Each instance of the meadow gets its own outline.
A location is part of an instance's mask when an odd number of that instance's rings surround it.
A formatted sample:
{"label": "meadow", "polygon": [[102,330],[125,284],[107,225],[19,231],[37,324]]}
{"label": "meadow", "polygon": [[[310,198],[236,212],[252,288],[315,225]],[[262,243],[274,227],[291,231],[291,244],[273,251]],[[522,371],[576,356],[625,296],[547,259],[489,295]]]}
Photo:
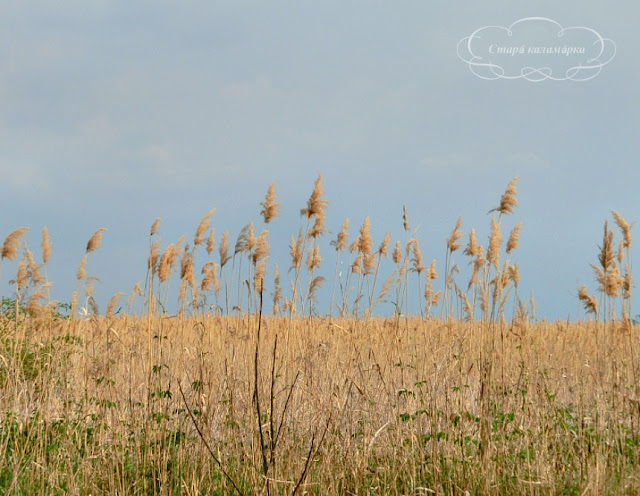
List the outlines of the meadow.
{"label": "meadow", "polygon": [[[227,230],[217,238],[208,212],[192,237],[161,246],[159,218],[150,227],[146,279],[128,294],[115,294],[102,313],[92,295],[96,276],[86,274],[87,259],[99,248],[105,229],[98,229],[88,241],[76,275],[77,288],[68,303],[50,302],[47,266],[52,249],[46,228],[42,231],[40,253],[34,256],[25,242],[29,230],[17,228],[4,239],[0,277],[10,277],[16,292],[3,296],[0,317],[0,493],[9,495],[294,494],[466,495],[545,494],[640,494],[640,410],[638,332],[631,316],[631,227],[617,211],[612,213],[618,237],[607,221],[593,268],[597,290],[575,288],[585,311],[583,320],[550,322],[536,319],[534,298],[520,299],[517,253],[521,223],[515,224],[503,241],[502,224],[517,208],[517,178],[510,182],[492,213],[485,248],[472,228],[463,240],[461,218],[444,244],[444,264],[424,263],[418,239],[405,209],[401,220],[405,239],[393,243],[389,234],[374,244],[368,219],[349,237],[348,219],[326,249],[326,205],[319,176],[289,244],[290,266],[281,271],[271,263],[268,225],[280,212],[273,184],[261,205],[264,228],[259,234],[252,223],[243,228],[232,247]],[[326,288],[328,312],[319,312],[318,288]],[[394,309],[389,315],[379,310],[384,303]],[[467,258],[459,267],[453,254]]]}

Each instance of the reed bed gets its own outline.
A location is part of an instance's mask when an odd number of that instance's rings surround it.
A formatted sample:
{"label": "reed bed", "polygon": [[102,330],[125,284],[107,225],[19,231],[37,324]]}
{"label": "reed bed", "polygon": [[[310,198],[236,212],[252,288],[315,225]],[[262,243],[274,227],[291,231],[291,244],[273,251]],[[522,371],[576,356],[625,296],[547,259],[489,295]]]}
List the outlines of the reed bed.
{"label": "reed bed", "polygon": [[[321,176],[301,213],[301,225],[289,242],[290,271],[270,265],[269,225],[280,213],[274,184],[261,204],[263,229],[247,223],[233,245],[226,230],[216,239],[213,210],[204,215],[193,236],[162,245],[160,219],[151,224],[146,279],[128,295],[114,294],[103,313],[92,296],[95,277],[87,273],[87,263],[108,233],[103,227],[90,237],[76,275],[77,287],[68,304],[50,302],[47,268],[52,249],[47,229],[42,232],[39,260],[26,246],[27,228],[14,229],[4,240],[1,269],[16,264],[15,293],[3,298],[0,319],[0,491],[4,494],[460,494],[640,494],[640,403],[637,329],[631,318],[631,227],[618,212],[613,213],[620,240],[606,222],[594,269],[596,294],[582,286],[576,291],[585,308],[585,319],[572,322],[536,320],[534,299],[520,300],[518,264],[513,261],[523,223],[514,223],[504,243],[501,226],[516,208],[516,179],[510,182],[491,218],[485,248],[473,228],[465,236],[461,217],[444,242],[444,267],[425,261],[405,208],[402,217],[403,240],[393,241],[389,231],[377,243],[371,237],[371,219],[365,219],[349,240],[347,219],[329,245]],[[318,289],[327,284],[327,313],[319,312]],[[394,310],[386,315],[377,311],[384,301]],[[142,311],[130,312],[137,300]]]}

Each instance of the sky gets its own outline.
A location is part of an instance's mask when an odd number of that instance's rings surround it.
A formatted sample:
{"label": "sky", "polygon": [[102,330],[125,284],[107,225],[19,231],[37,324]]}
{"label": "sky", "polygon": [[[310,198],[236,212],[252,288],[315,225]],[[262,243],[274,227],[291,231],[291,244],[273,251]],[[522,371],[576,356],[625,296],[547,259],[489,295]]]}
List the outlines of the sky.
{"label": "sky", "polygon": [[[67,302],[76,288],[76,271],[89,237],[98,228],[107,227],[100,250],[90,255],[87,272],[98,277],[95,300],[103,307],[113,293],[130,289],[145,278],[150,224],[160,216],[162,248],[185,234],[191,239],[202,216],[212,208],[217,239],[228,228],[232,242],[248,221],[262,229],[259,204],[274,181],[282,214],[270,224],[271,262],[287,269],[289,237],[303,225],[300,214],[320,173],[326,194],[328,234],[322,239],[323,272],[330,280],[336,256],[329,245],[346,217],[351,219],[351,240],[367,215],[377,244],[389,229],[393,240],[404,239],[401,208],[405,205],[426,261],[437,259],[442,289],[446,238],[461,215],[465,236],[473,227],[484,245],[489,232],[490,214],[510,180],[518,175],[518,209],[502,223],[504,232],[522,221],[521,244],[511,259],[521,267],[520,295],[534,293],[539,317],[551,319],[580,317],[577,288],[584,283],[592,293],[597,287],[590,264],[596,263],[604,220],[616,209],[632,224],[638,216],[636,145],[640,133],[638,5],[629,1],[610,5],[595,1],[522,3],[504,0],[444,2],[306,2],[120,2],[2,2],[0,14],[0,240],[21,225],[32,228],[24,240],[38,254],[42,227],[47,226],[54,246],[48,270],[53,298]],[[587,81],[481,78],[459,54],[459,42],[484,26],[506,26],[530,16],[550,19],[564,27],[587,27],[615,43],[615,56]],[[0,276],[0,293],[10,296],[17,264],[4,259]],[[532,35],[548,45],[549,22],[539,20]],[[508,71],[536,56],[501,56]],[[588,32],[574,31],[570,43],[583,44]],[[482,43],[496,35],[497,44],[504,42],[504,30],[488,32]],[[466,268],[468,260],[457,252],[454,262]],[[540,55],[551,66],[559,55]]]}

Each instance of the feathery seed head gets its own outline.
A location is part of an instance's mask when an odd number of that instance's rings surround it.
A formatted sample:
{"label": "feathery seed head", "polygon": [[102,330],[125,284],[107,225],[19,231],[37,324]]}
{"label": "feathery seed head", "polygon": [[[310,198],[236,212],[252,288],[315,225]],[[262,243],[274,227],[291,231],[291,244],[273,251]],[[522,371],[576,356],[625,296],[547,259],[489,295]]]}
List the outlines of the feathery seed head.
{"label": "feathery seed head", "polygon": [[336,248],[334,249],[339,252],[344,250],[347,244],[348,236],[347,230],[350,222],[350,220],[348,217],[342,224],[341,229],[338,234],[336,239],[329,243]]}
{"label": "feathery seed head", "polygon": [[632,239],[630,231],[631,225],[627,223],[625,219],[616,211],[612,211],[616,223],[620,229],[622,233],[624,242],[624,248],[630,248]]}
{"label": "feathery seed head", "polygon": [[210,229],[209,235],[207,239],[207,243],[206,250],[208,255],[211,255],[215,248],[215,231],[212,227],[212,229]]}
{"label": "feathery seed head", "polygon": [[361,273],[362,271],[362,266],[363,254],[361,253],[360,252],[352,264],[351,269],[353,274],[354,273]]}
{"label": "feathery seed head", "polygon": [[100,247],[100,243],[102,239],[103,232],[107,230],[106,228],[99,228],[91,237],[87,243],[86,249],[86,253],[88,253],[96,250]]}
{"label": "feathery seed head", "polygon": [[383,240],[380,245],[378,249],[378,255],[383,256],[387,257],[387,254],[388,246],[390,242],[390,231],[387,231]]}
{"label": "feathery seed head", "polygon": [[87,254],[85,254],[81,260],[81,261],[78,268],[77,275],[77,280],[79,281],[85,278],[86,276],[85,267],[87,260]]}
{"label": "feathery seed head", "polygon": [[414,238],[412,245],[412,251],[413,257],[411,260],[412,266],[411,271],[416,272],[419,274],[426,268],[422,262],[422,254],[420,250],[418,240]]}
{"label": "feathery seed head", "polygon": [[594,295],[589,295],[585,286],[584,285],[579,288],[578,293],[579,299],[583,302],[585,310],[589,313],[597,315],[597,300]]}
{"label": "feathery seed head", "polygon": [[198,226],[194,238],[194,247],[196,247],[205,241],[204,234],[210,227],[210,219],[216,209],[212,209],[203,217]]}
{"label": "feathery seed head", "polygon": [[228,242],[229,235],[228,230],[225,230],[222,236],[219,248],[219,259],[220,267],[224,267],[231,257],[228,253],[229,249],[229,240]]}
{"label": "feathery seed head", "polygon": [[436,260],[434,259],[430,267],[427,272],[427,279],[431,280],[439,278],[438,277],[438,275],[436,271]]}
{"label": "feathery seed head", "polygon": [[302,255],[302,250],[303,238],[302,229],[300,229],[298,235],[297,240],[292,234],[289,247],[292,260],[292,268],[298,269],[300,266]]}
{"label": "feathery seed head", "polygon": [[265,223],[268,224],[271,220],[279,215],[279,210],[280,204],[276,202],[276,198],[275,187],[274,183],[271,183],[266,196],[265,201],[260,204],[263,207],[261,211],[261,215],[262,215]]}
{"label": "feathery seed head", "polygon": [[159,227],[161,220],[160,218],[156,218],[154,222],[152,224],[150,230],[150,236],[152,236],[156,234],[159,228]]}
{"label": "feathery seed head", "polygon": [[106,315],[107,318],[109,319],[114,317],[114,310],[116,305],[118,301],[123,295],[125,293],[119,292],[112,296],[108,304]]}
{"label": "feathery seed head", "polygon": [[471,229],[469,236],[469,241],[463,253],[469,256],[474,257],[477,255],[478,247],[475,231],[475,229]]}
{"label": "feathery seed head", "polygon": [[615,259],[613,245],[613,239],[614,235],[613,230],[608,228],[608,222],[605,220],[604,225],[603,242],[601,247],[599,247],[600,251],[598,259],[602,268],[605,273],[611,267],[615,264]]}
{"label": "feathery seed head", "polygon": [[461,230],[462,221],[462,217],[459,217],[456,224],[449,237],[447,241],[447,248],[452,252],[456,251],[462,246],[457,242],[462,236]]}
{"label": "feathery seed head", "polygon": [[519,243],[519,234],[522,227],[522,222],[519,222],[513,229],[510,234],[506,247],[506,252],[507,254],[511,253],[514,249],[516,249]]}
{"label": "feathery seed head", "polygon": [[369,217],[366,217],[361,227],[358,239],[359,243],[357,248],[359,252],[365,255],[371,254],[372,248],[372,240],[370,232],[370,221]]}
{"label": "feathery seed head", "polygon": [[267,257],[270,253],[270,249],[268,241],[268,230],[263,230],[259,235],[257,239],[255,244],[255,248],[252,254],[252,258],[254,266],[260,261]]}
{"label": "feathery seed head", "polygon": [[17,229],[12,232],[5,238],[2,250],[1,258],[3,259],[6,258],[13,262],[15,262],[18,252],[18,248],[20,244],[20,240],[29,229],[28,227],[22,227]]}
{"label": "feathery seed head", "polygon": [[310,197],[307,203],[307,207],[301,210],[301,215],[306,216],[307,219],[309,219],[313,216],[323,213],[328,203],[322,198],[323,194],[322,183],[322,175],[319,175],[314,184],[314,188]]}
{"label": "feathery seed head", "polygon": [[496,222],[495,217],[492,217],[491,230],[489,241],[489,246],[487,252],[487,261],[491,264],[493,264],[497,271],[499,268],[499,250],[501,239],[500,222]]}
{"label": "feathery seed head", "polygon": [[490,212],[497,211],[501,214],[508,214],[512,213],[514,208],[519,204],[516,198],[517,191],[516,186],[518,180],[518,176],[515,176],[509,184],[504,194],[502,195],[499,206],[491,210]]}
{"label": "feathery seed head", "polygon": [[406,206],[403,205],[403,229],[407,232],[409,231],[409,227],[407,211]]}
{"label": "feathery seed head", "polygon": [[260,263],[256,268],[254,276],[254,289],[258,292],[263,291],[264,278],[266,274],[266,265],[267,263],[266,260]]}
{"label": "feathery seed head", "polygon": [[47,228],[43,226],[42,235],[42,240],[41,247],[43,263],[46,265],[48,263],[51,253],[51,243]]}
{"label": "feathery seed head", "polygon": [[402,258],[401,242],[398,240],[396,243],[392,258],[394,262],[397,266],[399,264]]}
{"label": "feathery seed head", "polygon": [[326,215],[323,210],[318,212],[315,216],[315,220],[314,224],[309,232],[309,237],[316,238],[328,230],[324,226]]}

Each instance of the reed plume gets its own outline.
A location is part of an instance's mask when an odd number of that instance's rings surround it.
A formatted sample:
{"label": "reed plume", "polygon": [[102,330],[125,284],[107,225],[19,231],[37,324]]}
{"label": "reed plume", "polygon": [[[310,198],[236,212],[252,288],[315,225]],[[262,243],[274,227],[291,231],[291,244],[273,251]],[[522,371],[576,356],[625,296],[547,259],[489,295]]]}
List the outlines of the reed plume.
{"label": "reed plume", "polygon": [[148,260],[148,268],[152,276],[156,274],[158,269],[159,254],[159,250],[160,240],[156,240],[151,246],[149,255]]}
{"label": "reed plume", "polygon": [[[93,295],[95,282],[96,283],[99,279],[94,276],[90,276],[86,278],[85,287],[84,285],[85,292],[85,296],[89,297],[89,296]],[[95,314],[100,313],[98,312],[94,312]]]}
{"label": "reed plume", "polygon": [[509,265],[507,273],[508,279],[515,285],[513,286],[517,288],[520,280],[519,265],[518,263],[517,263],[513,265]]}
{"label": "reed plume", "polygon": [[408,234],[409,228],[410,230],[409,225],[408,219],[407,210],[405,205],[403,205],[403,217],[402,215],[403,221],[403,228]]}
{"label": "reed plume", "polygon": [[310,197],[307,202],[307,207],[300,210],[300,214],[308,219],[323,213],[328,203],[323,198],[322,175],[319,175],[314,184],[314,188]]}
{"label": "reed plume", "polygon": [[318,245],[310,246],[308,250],[307,259],[307,270],[312,271],[319,267],[323,260],[320,255],[320,249]]}
{"label": "reed plume", "polygon": [[25,257],[22,257],[18,265],[16,276],[14,282],[16,286],[16,301],[19,300],[19,292],[25,288],[28,280],[28,263]]}
{"label": "reed plume", "polygon": [[484,249],[482,245],[478,245],[477,254],[476,258],[471,261],[472,267],[472,273],[468,285],[467,289],[469,290],[475,284],[479,284],[480,282],[479,275],[481,271],[485,264],[486,260],[484,257]]}
{"label": "reed plume", "polygon": [[360,241],[360,236],[358,233],[358,235],[351,244],[349,248],[349,252],[352,253],[359,251]]}
{"label": "reed plume", "polygon": [[342,273],[338,271],[340,260],[340,253],[346,249],[348,240],[348,234],[347,230],[351,220],[347,217],[343,222],[335,240],[330,241],[330,245],[334,247],[336,251],[336,260],[334,270],[334,276],[331,300],[329,312],[329,316],[333,317],[333,309],[337,284]]}
{"label": "reed plume", "polygon": [[43,264],[47,264],[49,260],[51,253],[51,243],[48,231],[46,227],[43,227],[42,234],[42,238],[41,247]]}
{"label": "reed plume", "polygon": [[427,273],[426,277],[430,280],[434,280],[438,278],[438,275],[436,269],[436,262],[435,258],[432,262],[432,263],[427,272]]}
{"label": "reed plume", "polygon": [[89,253],[98,249],[99,249],[102,238],[103,233],[108,229],[104,228],[99,228],[90,238],[87,243],[86,249],[86,253]]}
{"label": "reed plume", "polygon": [[[422,254],[419,247],[419,241],[413,237],[410,241],[412,254],[411,263],[412,264],[411,271],[417,273],[418,283],[418,292],[420,311],[421,316],[424,318],[424,315],[422,305],[422,299],[420,296],[421,292],[421,280],[420,275],[426,268],[423,264]],[[409,249],[409,243],[406,248]],[[407,291],[408,289],[408,282],[407,284]]]}
{"label": "reed plume", "polygon": [[270,251],[268,240],[268,234],[269,234],[267,230],[263,230],[256,239],[256,240],[252,254],[252,259],[254,266],[269,255]]}
{"label": "reed plume", "polygon": [[210,228],[210,220],[212,216],[216,209],[212,209],[208,212],[207,212],[200,222],[196,230],[194,238],[194,248],[196,247],[205,241],[204,235],[206,231]]}
{"label": "reed plume", "polygon": [[378,249],[377,252],[380,256],[384,256],[387,257],[388,253],[388,246],[390,242],[390,231],[386,231],[385,236]]}
{"label": "reed plume", "polygon": [[266,260],[261,262],[256,266],[254,276],[254,290],[258,293],[262,290],[263,286],[264,279],[266,272],[266,264],[267,264]]}
{"label": "reed plume", "polygon": [[496,222],[495,217],[492,217],[491,227],[491,231],[487,253],[487,261],[489,264],[494,266],[497,271],[500,263],[499,258],[499,250],[501,239],[500,222]]}
{"label": "reed plume", "polygon": [[426,268],[423,264],[422,254],[419,247],[419,241],[414,238],[411,243],[411,251],[413,256],[411,259],[411,265],[412,263],[411,271],[420,274]]}
{"label": "reed plume", "polygon": [[625,256],[625,245],[624,247],[625,242],[624,238],[621,238],[619,244],[618,248],[617,257],[618,263],[622,264],[624,262]]}
{"label": "reed plume", "polygon": [[515,226],[511,232],[507,242],[506,249],[506,253],[509,254],[516,249],[519,243],[519,237],[520,231],[522,227],[522,221]]}
{"label": "reed plume", "polygon": [[[325,281],[325,278],[321,276],[317,276],[311,281],[309,289],[309,296],[308,298],[311,303],[315,300],[315,294],[316,292],[321,286]],[[312,310],[311,304],[310,307],[310,314]]]}
{"label": "reed plume", "polygon": [[392,255],[392,259],[396,265],[399,265],[402,259],[401,241],[400,243],[399,239],[396,243],[394,251]]}
{"label": "reed plume", "polygon": [[77,280],[79,281],[85,279],[86,275],[85,267],[87,262],[88,257],[86,253],[82,258],[77,271]]}
{"label": "reed plume", "polygon": [[383,283],[382,287],[378,296],[373,303],[374,306],[379,303],[384,301],[388,294],[393,284],[395,277],[395,273],[391,272],[387,277]]}
{"label": "reed plume", "polygon": [[154,222],[152,224],[150,230],[150,236],[154,236],[158,231],[161,222],[161,218],[156,218]]}
{"label": "reed plume", "polygon": [[172,243],[166,247],[160,260],[159,265],[158,275],[160,282],[164,282],[168,279],[178,253],[175,245]]}
{"label": "reed plume", "polygon": [[44,278],[40,271],[40,266],[36,262],[32,252],[28,248],[27,244],[25,242],[24,247],[24,256],[27,262],[28,277],[33,285],[39,285],[44,282]]}
{"label": "reed plume", "polygon": [[273,315],[280,315],[280,310],[279,306],[282,298],[281,293],[280,278],[279,269],[277,263],[274,266],[274,282],[273,305]]}
{"label": "reed plume", "polygon": [[215,231],[212,227],[209,232],[209,235],[207,239],[206,250],[208,255],[212,254],[215,248]]}
{"label": "reed plume", "polygon": [[309,232],[309,237],[316,238],[320,235],[327,231],[324,225],[326,219],[326,215],[323,210],[315,215],[315,221],[312,227]]}
{"label": "reed plume", "polygon": [[357,248],[359,252],[365,255],[371,254],[372,250],[372,238],[370,232],[370,218],[366,217],[360,229],[358,240],[358,244]]}
{"label": "reed plume", "polygon": [[141,285],[141,281],[138,281],[134,286],[131,291],[127,299],[127,303],[128,311],[131,312],[134,300],[136,296],[144,297],[144,292]]}
{"label": "reed plume", "polygon": [[217,276],[218,265],[213,261],[207,261],[200,271],[203,276],[200,287],[203,292],[208,292],[213,286],[217,293],[217,290],[215,289],[219,284]]}
{"label": "reed plume", "polygon": [[275,186],[274,183],[271,183],[266,196],[265,201],[260,204],[263,207],[261,211],[265,224],[268,224],[271,220],[279,215],[280,204],[276,202]]}
{"label": "reed plume", "polygon": [[606,272],[606,277],[604,291],[607,296],[614,298],[619,296],[620,292],[624,285],[624,279],[620,273],[620,270],[617,264],[615,264]]}
{"label": "reed plume", "polygon": [[475,229],[471,229],[469,236],[469,241],[462,254],[472,257],[476,257],[478,253],[478,245],[475,232]]}
{"label": "reed plume", "polygon": [[41,301],[47,297],[47,292],[51,285],[50,283],[46,283],[41,286],[32,294],[27,303],[26,308],[27,312],[31,315],[38,315],[42,309]]}
{"label": "reed plume", "polygon": [[229,242],[228,240],[229,234],[226,229],[223,234],[220,242],[219,251],[219,260],[220,268],[222,269],[230,259],[231,257],[228,252],[229,252]]}
{"label": "reed plume", "polygon": [[436,269],[436,260],[434,259],[431,265],[427,270],[426,275],[424,296],[425,298],[427,310],[427,317],[430,317],[431,309],[432,304],[433,306],[434,293],[433,286],[433,282],[438,276]]}
{"label": "reed plume", "polygon": [[462,221],[462,217],[459,217],[456,224],[449,237],[447,241],[447,247],[450,252],[454,252],[458,250],[461,246],[458,241],[462,236],[461,229]]}
{"label": "reed plume", "polygon": [[444,295],[441,316],[445,314],[448,319],[450,313],[449,304],[448,292],[452,282],[452,272],[450,269],[452,254],[460,248],[461,244],[458,242],[462,236],[461,230],[462,222],[462,217],[459,217],[454,228],[446,242],[447,247],[445,263],[445,274]]}
{"label": "reed plume", "polygon": [[623,291],[624,291],[623,296],[626,300],[627,299],[631,298],[631,293],[632,281],[631,272],[629,267],[628,264],[625,268],[624,276]]}
{"label": "reed plume", "polygon": [[187,283],[190,288],[195,288],[195,277],[193,267],[193,252],[185,248],[181,260],[181,265],[180,278]]}
{"label": "reed plume", "polygon": [[115,294],[114,294],[109,301],[107,309],[106,316],[107,319],[111,319],[115,317],[114,311],[115,307],[119,300],[123,295],[125,293],[119,292]]}
{"label": "reed plume", "polygon": [[291,269],[299,269],[302,256],[302,252],[303,236],[302,229],[300,229],[298,235],[297,240],[292,234],[289,247],[290,249],[290,253],[292,260]]}
{"label": "reed plume", "polygon": [[623,244],[624,248],[630,248],[632,240],[631,235],[631,225],[616,211],[612,211],[615,221],[622,233],[623,237]]}
{"label": "reed plume", "polygon": [[363,254],[361,253],[360,252],[354,261],[351,266],[351,272],[360,274],[362,272],[362,268]]}
{"label": "reed plume", "polygon": [[2,250],[1,259],[6,258],[13,262],[15,262],[20,244],[21,239],[24,235],[29,229],[28,227],[22,227],[17,229],[12,232],[5,238]]}
{"label": "reed plume", "polygon": [[368,275],[373,273],[376,266],[376,262],[377,258],[375,253],[364,254],[363,265],[363,275]]}
{"label": "reed plume", "polygon": [[336,239],[331,241],[330,245],[334,247],[337,252],[343,251],[346,248],[348,239],[348,233],[347,231],[350,221],[349,217],[343,222],[340,230],[337,235]]}
{"label": "reed plume", "polygon": [[431,303],[432,306],[437,306],[442,295],[442,291],[437,291],[433,296]]}
{"label": "reed plume", "polygon": [[253,223],[249,223],[242,228],[240,232],[236,241],[234,251],[234,255],[245,252],[249,251],[252,247],[253,239]]}
{"label": "reed plume", "polygon": [[585,286],[584,285],[579,288],[578,292],[578,296],[580,300],[584,303],[584,308],[587,312],[597,316],[597,312],[598,306],[597,300],[594,295],[589,295]]}
{"label": "reed plume", "polygon": [[518,179],[518,175],[512,179],[507,188],[501,198],[499,206],[489,211],[489,213],[497,211],[501,215],[513,213],[513,209],[519,204],[516,198],[517,191],[516,186]]}

